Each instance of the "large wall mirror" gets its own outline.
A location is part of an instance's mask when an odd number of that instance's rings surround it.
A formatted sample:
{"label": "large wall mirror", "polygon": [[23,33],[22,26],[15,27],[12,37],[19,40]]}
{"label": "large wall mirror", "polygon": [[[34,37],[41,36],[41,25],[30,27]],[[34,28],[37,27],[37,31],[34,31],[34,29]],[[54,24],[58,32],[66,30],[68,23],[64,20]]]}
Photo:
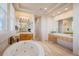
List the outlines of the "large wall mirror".
{"label": "large wall mirror", "polygon": [[69,34],[73,34],[72,27],[73,18],[71,17],[69,18],[68,18],[61,20],[58,21],[58,32],[61,33]]}
{"label": "large wall mirror", "polygon": [[31,19],[23,18],[20,17],[18,23],[19,26],[15,26],[15,29],[18,30],[20,31],[18,32],[32,32],[33,28],[33,21]]}

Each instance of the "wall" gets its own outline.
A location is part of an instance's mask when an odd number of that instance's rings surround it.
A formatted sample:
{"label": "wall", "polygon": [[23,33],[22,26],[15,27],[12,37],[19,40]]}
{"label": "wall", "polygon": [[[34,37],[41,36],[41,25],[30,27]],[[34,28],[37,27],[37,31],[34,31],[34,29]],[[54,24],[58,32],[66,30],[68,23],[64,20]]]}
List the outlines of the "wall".
{"label": "wall", "polygon": [[53,31],[59,32],[58,31],[58,22],[57,21],[52,18],[54,17],[47,17],[47,21],[48,33],[52,32]]}
{"label": "wall", "polygon": [[[5,11],[6,9],[6,16],[3,17],[6,19],[3,20],[4,26],[3,25],[3,30],[4,31],[0,32],[0,54],[1,56],[4,50],[5,50],[8,45],[8,38],[13,35],[15,34],[15,29],[14,28],[16,27],[13,26],[15,23],[15,22],[14,9],[12,5],[13,4],[0,4],[4,6],[5,7],[3,7]],[[8,21],[12,20],[13,22],[13,24],[12,24]],[[12,25],[13,28],[12,27],[13,30],[10,29],[10,25]]]}
{"label": "wall", "polygon": [[64,13],[59,15],[55,17],[54,16],[54,20],[58,20],[56,21],[61,20],[72,17],[73,15],[73,10],[69,10],[71,11],[64,12]]}
{"label": "wall", "polygon": [[73,43],[73,52],[75,55],[79,55],[79,25],[78,27],[79,23],[79,4],[74,4],[74,11],[73,24],[73,29],[74,35],[73,36],[74,38]]}
{"label": "wall", "polygon": [[[71,10],[69,11],[64,13],[54,17],[54,20],[58,21],[61,20],[66,19],[72,17],[73,17],[73,10]],[[73,49],[73,43],[67,42],[62,40],[58,40],[58,43],[62,45],[71,49]]]}
{"label": "wall", "polygon": [[47,30],[48,28],[48,33],[49,33],[53,30],[52,27],[53,27],[52,24],[53,24],[52,17],[47,17],[47,28],[48,26]]}
{"label": "wall", "polygon": [[19,17],[27,17],[28,19],[32,18],[33,14],[25,12],[17,11],[15,12],[16,14],[17,19]]}
{"label": "wall", "polygon": [[40,35],[42,36],[40,36],[42,40],[48,40],[48,33],[53,32],[51,31],[56,31],[57,33],[58,29],[58,22],[57,21],[52,18],[54,17],[46,16],[41,16],[41,28],[40,26],[41,30],[41,34]]}
{"label": "wall", "polygon": [[47,22],[47,16],[41,16],[41,39],[44,40],[48,40],[48,35]]}

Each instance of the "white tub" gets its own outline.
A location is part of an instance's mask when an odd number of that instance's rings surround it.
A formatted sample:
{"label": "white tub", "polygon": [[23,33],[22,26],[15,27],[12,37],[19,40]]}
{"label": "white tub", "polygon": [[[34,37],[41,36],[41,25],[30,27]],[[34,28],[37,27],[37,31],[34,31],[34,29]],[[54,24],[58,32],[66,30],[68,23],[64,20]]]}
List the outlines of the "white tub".
{"label": "white tub", "polygon": [[33,41],[21,41],[19,42],[14,44],[9,47],[4,51],[3,56],[44,56],[45,54],[44,55],[44,50],[42,46],[39,44],[37,43],[39,42]]}

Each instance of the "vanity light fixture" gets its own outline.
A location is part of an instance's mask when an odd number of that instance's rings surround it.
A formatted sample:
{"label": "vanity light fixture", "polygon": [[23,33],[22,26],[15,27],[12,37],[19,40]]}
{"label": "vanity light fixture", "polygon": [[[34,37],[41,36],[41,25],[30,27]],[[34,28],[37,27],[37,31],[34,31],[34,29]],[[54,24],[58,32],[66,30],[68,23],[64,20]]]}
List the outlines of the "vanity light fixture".
{"label": "vanity light fixture", "polygon": [[68,10],[68,8],[63,9],[66,10]]}
{"label": "vanity light fixture", "polygon": [[44,10],[47,10],[47,8],[44,8]]}

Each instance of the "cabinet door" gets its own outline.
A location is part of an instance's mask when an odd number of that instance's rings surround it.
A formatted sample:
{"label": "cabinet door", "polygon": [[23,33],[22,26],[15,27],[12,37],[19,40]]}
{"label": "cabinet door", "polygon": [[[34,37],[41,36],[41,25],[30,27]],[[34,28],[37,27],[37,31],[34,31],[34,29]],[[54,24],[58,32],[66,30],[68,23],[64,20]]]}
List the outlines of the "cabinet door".
{"label": "cabinet door", "polygon": [[57,42],[57,37],[53,35],[49,34],[48,36],[48,40],[53,42]]}
{"label": "cabinet door", "polygon": [[33,38],[33,34],[20,34],[20,40],[32,40]]}

